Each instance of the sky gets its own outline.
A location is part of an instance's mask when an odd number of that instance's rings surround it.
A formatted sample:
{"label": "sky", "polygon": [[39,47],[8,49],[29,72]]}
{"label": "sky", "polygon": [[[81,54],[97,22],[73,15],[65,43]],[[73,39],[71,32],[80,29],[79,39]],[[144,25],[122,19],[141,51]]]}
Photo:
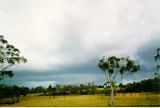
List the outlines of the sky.
{"label": "sky", "polygon": [[23,85],[31,87],[40,86],[47,86],[50,84],[86,84],[89,82],[94,82],[97,84],[105,84],[105,77],[101,71],[97,66],[99,59],[103,56],[130,56],[130,58],[136,61],[136,63],[141,65],[141,70],[138,72],[125,78],[123,82],[132,82],[153,77],[155,66],[154,55],[157,48],[160,47],[160,0],[0,0],[0,34],[5,36],[7,40],[21,51],[21,54],[27,58],[28,62],[24,64],[17,65],[11,68],[15,72],[15,76],[12,78],[7,78],[0,82],[11,84]]}

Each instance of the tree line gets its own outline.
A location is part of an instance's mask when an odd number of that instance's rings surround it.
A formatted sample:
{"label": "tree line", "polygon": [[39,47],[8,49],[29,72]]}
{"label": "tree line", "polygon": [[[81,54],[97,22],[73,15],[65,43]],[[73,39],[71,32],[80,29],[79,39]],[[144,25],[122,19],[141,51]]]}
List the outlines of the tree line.
{"label": "tree line", "polygon": [[16,85],[8,86],[10,85],[1,84],[0,87],[0,104],[10,104],[15,103],[20,101],[20,97],[25,98],[26,95],[29,94],[40,96],[47,96],[51,97],[51,96],[55,98],[55,96],[64,95],[81,95],[92,94],[96,94],[97,87],[92,81],[92,83],[76,85],[62,85],[56,84],[55,86],[49,85],[47,88],[40,86],[33,88],[24,87],[20,87]]}
{"label": "tree line", "polygon": [[[39,96],[49,96],[49,98],[56,98],[54,97],[59,96],[64,95],[62,96],[69,95],[87,95],[100,94],[104,94],[109,95],[110,93],[110,86],[98,85],[94,84],[94,82],[92,82],[92,83],[76,85],[61,85],[57,84],[53,86],[51,85],[50,85],[47,87],[40,86],[33,88],[24,87],[20,87],[16,85],[10,86],[3,84],[0,85],[0,103],[6,103],[10,104],[12,103],[19,102],[20,101],[20,97],[24,98],[27,94],[31,94]],[[119,88],[120,89],[116,89],[115,92],[122,93],[132,93],[138,92],[136,93],[147,92],[155,92],[159,93],[160,91],[160,77],[156,77],[152,79],[143,80],[139,82],[137,82],[129,83],[125,85],[121,84],[115,87]],[[6,101],[6,99],[7,99],[9,100]],[[4,100],[5,98],[5,101],[2,100]]]}
{"label": "tree line", "polygon": [[51,85],[50,84],[47,88],[40,86],[39,86],[35,88],[31,88],[30,91],[31,94],[36,94],[40,96],[52,96],[54,97],[60,95],[81,95],[92,94],[96,94],[97,87],[98,86],[94,84],[94,82],[86,84],[74,85],[61,85],[57,84],[53,86]]}
{"label": "tree line", "polygon": [[143,80],[139,82],[135,82],[126,84],[127,85],[120,84],[119,86],[121,89],[117,92],[131,92],[129,93],[134,92],[155,92],[159,93],[160,91],[160,77],[156,77],[152,79]]}

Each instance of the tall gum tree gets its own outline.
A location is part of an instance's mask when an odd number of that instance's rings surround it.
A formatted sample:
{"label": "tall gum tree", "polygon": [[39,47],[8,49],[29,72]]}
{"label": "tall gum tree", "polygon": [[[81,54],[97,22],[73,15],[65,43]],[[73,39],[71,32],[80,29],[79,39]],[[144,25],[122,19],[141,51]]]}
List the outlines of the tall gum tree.
{"label": "tall gum tree", "polygon": [[1,80],[7,77],[12,77],[14,75],[12,70],[9,70],[9,68],[17,64],[22,63],[26,63],[27,61],[28,60],[24,57],[20,55],[20,53],[19,49],[15,48],[13,45],[9,44],[7,40],[3,38],[5,37],[2,35],[0,35],[0,80]]}
{"label": "tall gum tree", "polygon": [[131,61],[129,57],[121,57],[121,58],[114,56],[109,57],[103,56],[100,60],[98,64],[98,67],[101,69],[105,76],[106,80],[108,83],[110,87],[111,91],[111,102],[113,106],[115,98],[114,95],[114,89],[116,86],[117,81],[118,83],[117,79],[119,79],[116,77],[121,76],[120,79],[121,79],[120,83],[121,83],[125,75],[135,72],[137,72],[140,68],[140,66],[135,63],[136,62],[132,60]]}

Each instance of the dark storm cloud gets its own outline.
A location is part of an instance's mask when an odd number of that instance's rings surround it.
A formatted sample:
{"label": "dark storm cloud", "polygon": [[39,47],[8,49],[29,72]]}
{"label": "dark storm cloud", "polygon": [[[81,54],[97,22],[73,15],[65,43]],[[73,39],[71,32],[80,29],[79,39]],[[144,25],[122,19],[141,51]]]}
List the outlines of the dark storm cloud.
{"label": "dark storm cloud", "polygon": [[157,38],[149,40],[149,41],[145,43],[140,47],[139,48],[137,52],[137,55],[139,59],[138,62],[141,64],[142,68],[141,66],[142,71],[147,72],[154,71],[155,69],[155,63],[156,65],[154,57],[156,52],[156,49],[160,47],[160,37],[157,37]]}
{"label": "dark storm cloud", "polygon": [[126,78],[130,80],[130,81],[134,81],[138,80],[137,81],[145,79],[151,78],[153,77],[156,70],[156,63],[154,57],[157,48],[160,47],[160,36],[152,36],[154,37],[150,40],[149,40],[141,45],[138,49],[136,55],[135,55],[137,59],[136,60],[137,64],[141,65],[140,66],[140,71],[134,74],[129,78]]}
{"label": "dark storm cloud", "polygon": [[67,66],[63,66],[60,68],[56,70],[51,70],[43,72],[41,72],[34,70],[33,71],[29,70],[21,70],[14,72],[16,73],[14,77],[11,79],[7,79],[3,81],[9,84],[16,84],[25,85],[26,82],[44,82],[48,81],[53,82],[64,84],[78,84],[92,82],[92,81],[98,84],[102,83],[103,85],[104,81],[104,77],[100,69],[99,70],[97,64],[98,60],[95,60],[95,59],[83,64],[78,64]]}

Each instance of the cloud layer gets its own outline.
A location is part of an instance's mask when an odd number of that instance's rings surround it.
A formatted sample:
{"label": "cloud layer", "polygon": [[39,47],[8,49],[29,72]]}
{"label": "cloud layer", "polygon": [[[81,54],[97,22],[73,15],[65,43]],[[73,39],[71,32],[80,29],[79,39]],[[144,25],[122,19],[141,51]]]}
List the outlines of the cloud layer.
{"label": "cloud layer", "polygon": [[[74,79],[75,83],[93,81],[102,82],[98,79],[103,79],[103,76],[100,71],[96,66],[99,58],[104,55],[130,56],[142,64],[142,68],[141,73],[152,71],[153,69],[151,64],[151,55],[159,45],[160,40],[159,38],[160,20],[159,7],[160,3],[159,0],[124,0],[123,2],[120,0],[69,0],[34,0],[30,1],[26,0],[0,0],[0,33],[5,35],[6,39],[21,50],[22,55],[26,56],[28,60],[27,64],[18,65],[13,69],[17,71],[17,76],[15,76],[15,80],[32,81],[33,79],[41,81],[52,81],[70,83]],[[80,78],[85,77],[85,81]],[[145,59],[149,57],[150,59]],[[23,76],[27,75],[27,77]]]}

